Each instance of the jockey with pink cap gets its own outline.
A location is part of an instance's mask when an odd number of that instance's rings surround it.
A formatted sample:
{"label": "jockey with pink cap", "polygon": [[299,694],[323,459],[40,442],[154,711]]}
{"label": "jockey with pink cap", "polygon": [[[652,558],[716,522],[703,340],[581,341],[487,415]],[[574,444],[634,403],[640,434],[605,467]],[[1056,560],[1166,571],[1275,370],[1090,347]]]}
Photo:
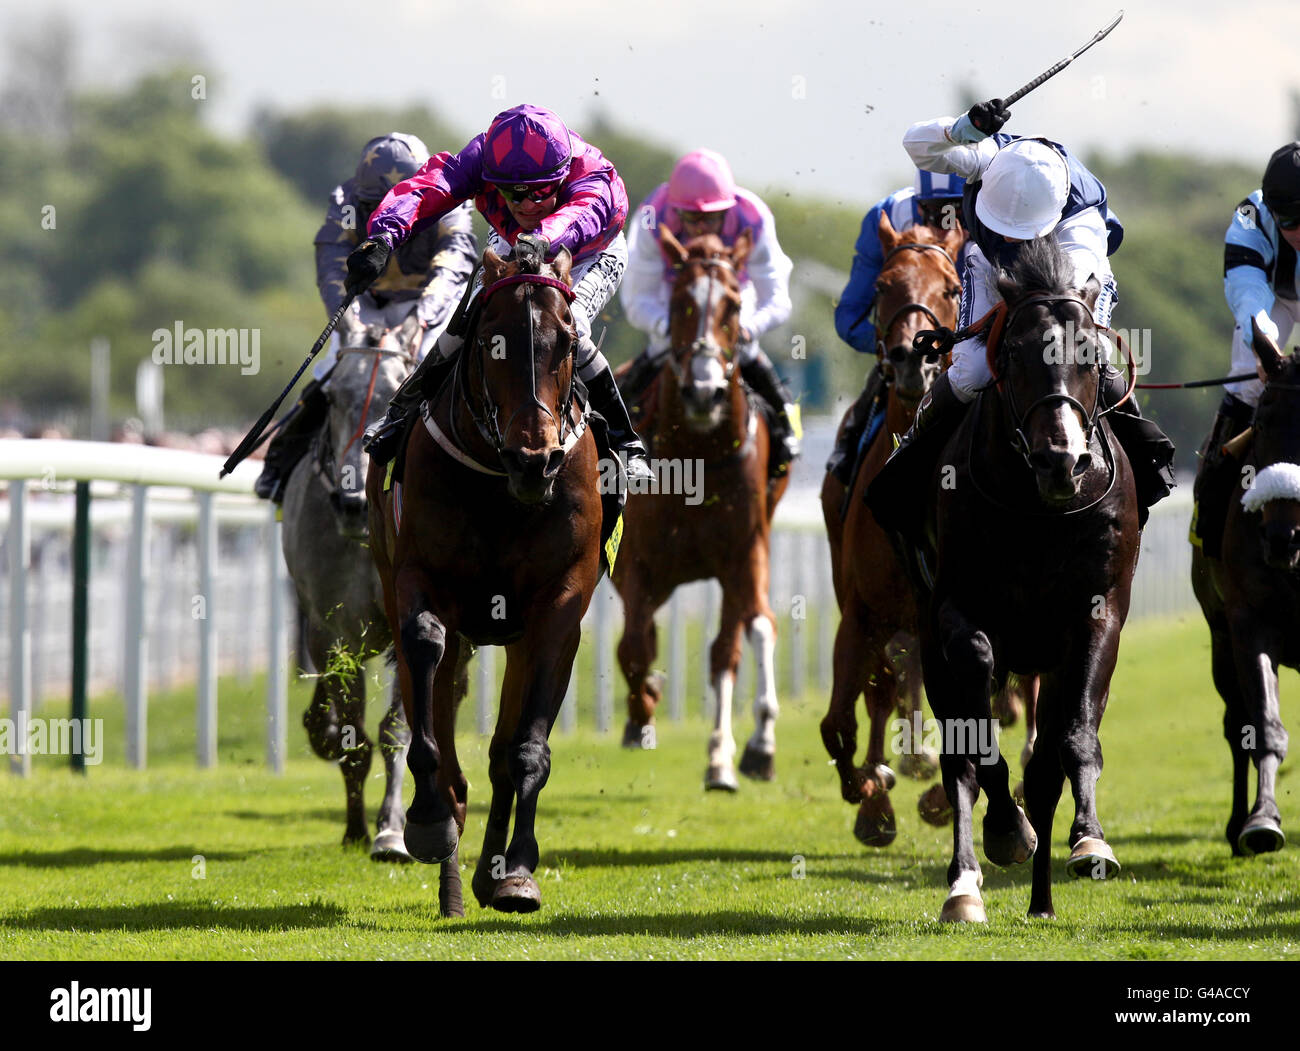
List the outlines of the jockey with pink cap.
{"label": "jockey with pink cap", "polygon": [[[497,114],[486,132],[475,137],[458,154],[438,153],[411,177],[393,187],[371,215],[367,239],[348,258],[348,291],[365,288],[379,275],[392,249],[471,198],[490,226],[487,246],[499,255],[540,261],[562,247],[571,253],[574,299],[571,309],[579,337],[576,365],[596,410],[606,419],[613,452],[623,454],[630,478],[650,477],[645,448],[635,433],[608,364],[591,339],[591,322],[603,309],[619,285],[628,257],[622,230],[629,208],[623,181],[603,153],[569,130],[555,113],[537,106],[521,105]],[[436,390],[433,381],[464,345],[464,333],[440,335],[435,347],[394,396],[385,419],[368,430],[364,445],[373,460],[383,464],[395,454],[408,412]],[[481,271],[475,278],[472,295],[481,291]]]}
{"label": "jockey with pink cap", "polygon": [[648,345],[621,381],[628,403],[635,404],[662,367],[669,348],[669,301],[674,279],[673,269],[661,247],[660,223],[681,241],[705,234],[717,234],[728,247],[746,230],[752,237],[753,249],[737,275],[741,284],[741,340],[736,350],[743,378],[774,410],[779,442],[772,469],[781,474],[799,450],[799,410],[758,342],[759,336],[789,319],[792,307],[788,286],[793,264],[778,244],[772,212],[754,193],[736,186],[726,158],[711,150],[691,151],[677,162],[668,182],[657,187],[642,205],[634,222],[629,225],[629,264],[620,295],[629,322],[649,335]]}

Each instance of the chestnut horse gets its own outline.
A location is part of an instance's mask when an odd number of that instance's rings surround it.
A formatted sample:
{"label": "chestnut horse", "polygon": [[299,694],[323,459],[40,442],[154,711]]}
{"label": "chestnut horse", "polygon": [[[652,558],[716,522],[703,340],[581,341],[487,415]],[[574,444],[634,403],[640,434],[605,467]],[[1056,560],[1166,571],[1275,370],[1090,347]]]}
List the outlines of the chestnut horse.
{"label": "chestnut horse", "polygon": [[[389,492],[376,471],[368,479],[373,551],[396,644],[398,674],[412,738],[407,759],[416,787],[405,830],[406,848],[417,861],[441,863],[440,899],[443,915],[463,915],[457,857],[466,814],[467,782],[457,760],[454,735],[456,709],[465,691],[464,664],[475,645],[504,645],[508,654],[497,722],[489,749],[490,808],[472,888],[479,903],[503,911],[535,911],[541,902],[534,874],[540,854],[534,830],[539,795],[550,773],[549,734],[562,703],[580,638],[580,625],[600,575],[601,508],[596,444],[575,401],[574,353],[578,340],[571,313],[570,253],[562,249],[550,265],[516,254],[506,261],[488,249],[483,255],[484,287],[477,300],[478,317],[449,377],[428,403],[405,443],[405,459]],[[513,836],[506,842],[516,798]]]}
{"label": "chestnut horse", "polygon": [[[828,471],[821,490],[822,508],[830,544],[833,580],[841,615],[834,648],[833,684],[829,709],[821,724],[822,741],[835,763],[844,801],[861,804],[853,833],[864,845],[884,847],[896,838],[895,818],[888,792],[895,779],[885,762],[885,732],[890,713],[896,710],[907,727],[909,743],[921,708],[921,671],[914,598],[892,544],[863,501],[863,495],[894,449],[894,437],[909,430],[921,399],[941,370],[939,352],[912,350],[912,340],[920,330],[956,326],[961,287],[955,263],[966,238],[961,227],[946,231],[923,225],[896,234],[887,214],[882,213],[878,232],[885,261],[876,283],[877,345],[888,395],[885,419],[857,465],[851,493]],[[933,776],[938,764],[936,755],[924,753],[919,739],[903,755],[902,772],[923,778]],[[871,725],[865,766],[855,768],[857,724],[854,704],[863,694]]]}
{"label": "chestnut horse", "polygon": [[[1233,759],[1233,803],[1225,833],[1235,856],[1251,855],[1279,850],[1286,843],[1275,795],[1277,769],[1287,754],[1288,736],[1280,715],[1277,667],[1300,668],[1300,352],[1287,357],[1255,327],[1254,346],[1266,379],[1251,430],[1228,443],[1225,454],[1239,458],[1245,492],[1228,509],[1220,558],[1206,558],[1200,548],[1193,548],[1192,584],[1211,631],[1213,681],[1225,704],[1224,731]],[[1248,774],[1252,758],[1257,771],[1255,808],[1248,809]]]}
{"label": "chestnut horse", "polygon": [[[954,817],[953,851],[941,920],[986,921],[972,831],[973,807],[982,788],[989,799],[983,834],[985,856],[997,866],[1033,860],[1030,916],[1052,917],[1050,837],[1064,779],[1068,776],[1076,803],[1067,873],[1107,879],[1120,870],[1096,814],[1095,787],[1103,765],[1098,733],[1128,609],[1138,547],[1138,509],[1131,467],[1100,406],[1100,338],[1091,314],[1101,285],[1092,277],[1083,289],[1073,288],[1073,266],[1054,238],[1028,241],[997,283],[1003,302],[962,337],[987,331],[994,383],[983,389],[925,478],[921,496],[929,506],[917,577],[921,653],[927,695],[943,733],[942,776]],[[1024,774],[1026,804],[1033,826],[1008,791],[1008,765],[997,749],[990,698],[1012,673],[1041,679],[1035,714],[1037,741]],[[899,457],[879,475],[868,496],[879,519],[891,525],[888,482],[898,483]]]}
{"label": "chestnut horse", "polygon": [[626,609],[624,631],[617,656],[629,690],[624,746],[653,747],[653,716],[661,694],[661,680],[649,674],[656,652],[655,612],[680,584],[716,577],[723,591],[720,627],[709,653],[716,725],[709,739],[705,788],[737,790],[731,708],[744,628],[755,653],[758,671],[754,706],[755,730],[746,745],[739,769],[748,776],[769,781],[774,777],[775,723],[778,713],[774,663],[776,622],[768,601],[771,516],[788,483],[788,475],[768,479],[769,431],[761,412],[751,403],[734,354],[740,331],[740,272],[753,245],[745,232],[729,250],[715,234],[694,238],[684,247],[662,226],[662,243],[677,273],[670,299],[670,350],[650,395],[657,399],[645,430],[661,472],[665,464],[684,470],[691,462],[701,465],[706,498],[694,505],[677,493],[630,494],[624,516],[624,533],[613,577]]}

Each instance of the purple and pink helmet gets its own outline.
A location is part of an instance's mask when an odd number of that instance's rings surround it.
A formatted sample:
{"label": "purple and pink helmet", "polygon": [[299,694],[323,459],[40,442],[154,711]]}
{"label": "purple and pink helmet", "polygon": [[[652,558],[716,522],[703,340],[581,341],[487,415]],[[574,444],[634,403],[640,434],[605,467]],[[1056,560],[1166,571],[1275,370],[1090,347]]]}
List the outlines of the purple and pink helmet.
{"label": "purple and pink helmet", "polygon": [[569,130],[555,113],[543,108],[524,104],[497,114],[485,135],[483,146],[483,177],[486,182],[505,184],[539,184],[561,180],[568,174],[572,158],[572,148]]}
{"label": "purple and pink helmet", "polygon": [[721,154],[707,149],[699,149],[685,155],[675,165],[669,181],[667,203],[671,207],[691,212],[714,212],[732,208],[736,203],[736,187],[729,164]]}

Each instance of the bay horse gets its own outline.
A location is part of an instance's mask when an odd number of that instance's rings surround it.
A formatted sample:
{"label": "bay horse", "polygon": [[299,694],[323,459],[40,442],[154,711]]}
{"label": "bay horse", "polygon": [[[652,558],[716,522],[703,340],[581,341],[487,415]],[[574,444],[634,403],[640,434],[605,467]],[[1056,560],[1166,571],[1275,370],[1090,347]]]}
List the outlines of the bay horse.
{"label": "bay horse", "polygon": [[[981,788],[989,799],[984,825],[984,855],[997,866],[1034,860],[1029,915],[1052,918],[1050,846],[1054,815],[1067,776],[1076,802],[1067,870],[1074,877],[1111,878],[1120,869],[1096,815],[1095,786],[1103,765],[1097,731],[1106,705],[1138,551],[1138,509],[1131,467],[1100,406],[1100,336],[1091,314],[1101,287],[1094,276],[1080,289],[1073,287],[1073,266],[1050,236],[1023,244],[1016,263],[997,280],[1002,302],[962,336],[986,332],[993,383],[982,390],[954,434],[947,441],[928,481],[926,534],[917,561],[920,641],[926,692],[944,735],[941,765],[944,788],[954,812],[954,843],[942,921],[986,921],[973,842],[972,811]],[[997,750],[990,699],[1011,674],[1040,676],[1035,715],[1036,743],[1024,775],[1026,803],[1033,825],[1008,791],[1008,765]]]}
{"label": "bay horse", "polygon": [[650,675],[656,652],[655,612],[680,584],[715,577],[722,586],[721,620],[709,655],[716,724],[709,740],[705,788],[736,791],[735,744],[732,732],[732,703],[744,629],[756,657],[755,729],[742,754],[740,772],[759,780],[775,778],[775,723],[779,710],[775,680],[776,621],[768,600],[771,519],[788,482],[788,474],[768,480],[769,429],[742,382],[735,350],[740,334],[740,284],[737,277],[753,246],[747,231],[729,249],[716,234],[694,237],[684,246],[661,225],[662,245],[676,273],[670,300],[670,350],[649,395],[657,399],[642,432],[652,442],[655,463],[685,470],[691,462],[701,465],[706,497],[694,505],[672,492],[630,493],[624,516],[624,534],[612,579],[624,603],[626,625],[616,653],[629,689],[624,746],[653,748],[653,717],[663,689],[659,677]]}
{"label": "bay horse", "polygon": [[[1225,702],[1224,731],[1233,759],[1233,801],[1225,833],[1234,855],[1244,856],[1280,850],[1286,844],[1275,795],[1277,771],[1287,752],[1288,735],[1281,718],[1277,666],[1300,667],[1300,352],[1285,357],[1255,326],[1254,347],[1266,380],[1251,430],[1229,443],[1225,451],[1240,461],[1244,493],[1228,509],[1220,558],[1207,558],[1198,546],[1192,550],[1192,585],[1211,631],[1213,683]],[[1252,758],[1257,770],[1256,803],[1249,810],[1247,779]]]}
{"label": "bay horse", "polygon": [[[414,311],[398,325],[365,324],[346,314],[340,325],[340,349],[324,390],[329,404],[327,421],[317,438],[315,448],[295,465],[287,482],[283,504],[282,546],[288,573],[294,584],[303,618],[304,641],[317,674],[317,683],[303,719],[312,749],[321,758],[338,762],[344,779],[347,810],[344,844],[368,843],[363,793],[374,747],[365,732],[365,661],[387,650],[391,641],[379,578],[365,544],[367,533],[365,480],[369,462],[360,445],[365,428],[375,422],[410,369],[419,330]],[[387,776],[370,856],[376,860],[410,861],[403,844],[402,787],[406,747],[410,737],[395,682],[388,709],[379,725],[379,743]]]}
{"label": "bay horse", "polygon": [[[477,316],[452,370],[409,433],[390,488],[376,471],[367,479],[373,552],[393,633],[403,702],[413,733],[407,761],[416,785],[404,835],[407,849],[418,861],[441,864],[439,897],[442,915],[463,915],[457,850],[466,817],[467,781],[458,762],[454,734],[456,709],[465,692],[465,665],[475,645],[504,645],[508,654],[497,721],[489,749],[490,807],[472,889],[480,905],[508,912],[537,910],[542,900],[534,874],[540,854],[534,831],[538,797],[550,774],[549,734],[565,694],[580,637],[581,620],[599,580],[601,513],[596,445],[576,395],[570,254],[561,249],[549,265],[530,254],[502,258],[489,249],[482,255],[483,289],[477,298]],[[513,836],[506,842],[516,798]]]}
{"label": "bay horse", "polygon": [[[913,350],[912,340],[921,329],[955,327],[962,285],[955,264],[966,237],[962,227],[946,230],[919,224],[899,235],[886,214],[882,213],[878,232],[885,261],[876,282],[877,347],[888,393],[885,419],[856,466],[850,491],[828,470],[820,494],[830,546],[833,582],[841,616],[834,647],[833,682],[829,708],[820,726],[823,743],[835,763],[844,801],[860,805],[853,833],[865,845],[883,847],[893,842],[897,831],[889,793],[896,776],[885,763],[885,734],[890,713],[896,711],[907,727],[910,746],[902,758],[901,772],[922,778],[934,776],[938,755],[924,751],[921,740],[912,741],[913,714],[921,711],[921,665],[917,640],[915,599],[889,537],[864,502],[863,495],[892,452],[895,438],[911,427],[918,405],[943,366],[938,352]],[[854,767],[857,742],[856,700],[862,694],[871,724],[865,766]]]}

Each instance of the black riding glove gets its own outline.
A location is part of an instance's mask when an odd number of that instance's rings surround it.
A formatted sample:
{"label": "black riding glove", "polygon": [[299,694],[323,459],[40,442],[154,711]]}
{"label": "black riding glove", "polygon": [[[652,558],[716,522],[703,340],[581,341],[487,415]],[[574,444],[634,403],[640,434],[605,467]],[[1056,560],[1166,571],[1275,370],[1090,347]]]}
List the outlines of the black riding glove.
{"label": "black riding glove", "polygon": [[376,239],[366,239],[347,258],[348,275],[345,281],[345,291],[350,295],[359,294],[371,286],[385,270],[391,251],[385,243]]}
{"label": "black riding glove", "polygon": [[514,256],[522,265],[540,268],[550,250],[550,244],[547,238],[531,233],[522,233],[517,238],[514,248]]}
{"label": "black riding glove", "polygon": [[967,114],[971,124],[979,131],[987,135],[992,135],[999,131],[1011,117],[1010,110],[1004,106],[1002,99],[998,98],[974,105]]}

